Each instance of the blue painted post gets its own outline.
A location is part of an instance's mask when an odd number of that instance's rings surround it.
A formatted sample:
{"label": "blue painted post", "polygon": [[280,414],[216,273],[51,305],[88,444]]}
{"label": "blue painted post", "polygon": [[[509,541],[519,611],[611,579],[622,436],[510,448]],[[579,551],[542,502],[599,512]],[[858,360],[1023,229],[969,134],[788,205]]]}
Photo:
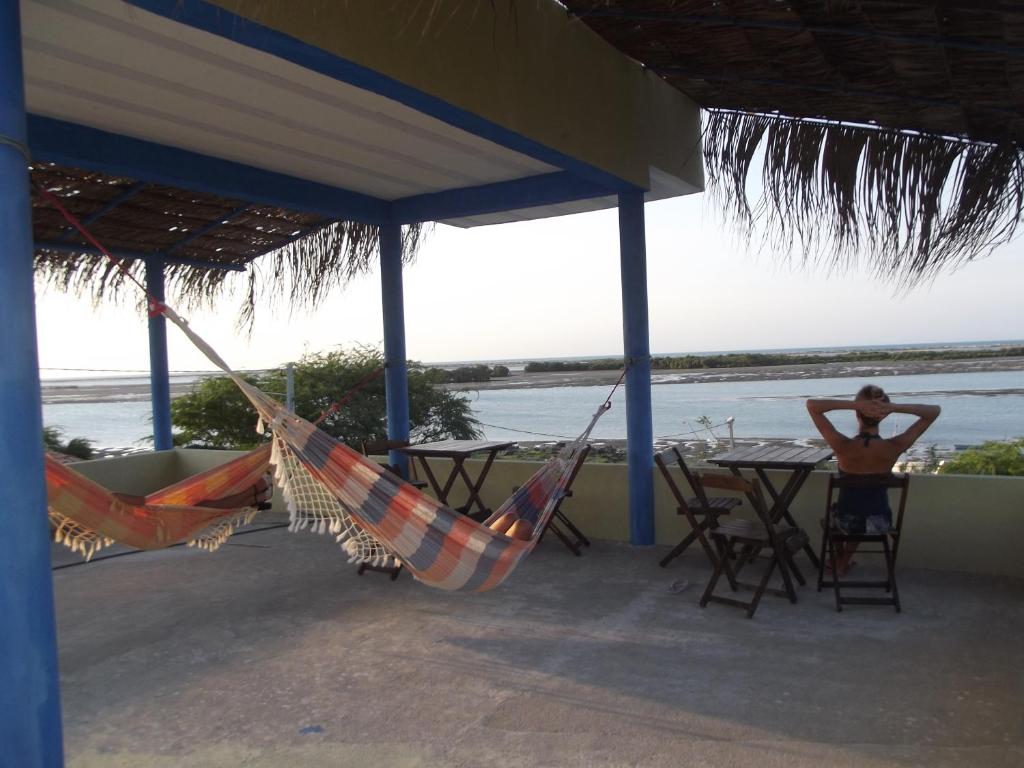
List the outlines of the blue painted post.
{"label": "blue painted post", "polygon": [[286,367],[286,408],[290,413],[295,413],[295,399],[294,376],[294,363],[288,363]]}
{"label": "blue painted post", "polygon": [[[391,222],[380,226],[380,253],[384,344],[388,439],[399,441],[408,441],[410,432],[405,334],[402,264],[402,232],[400,223]],[[408,478],[408,463],[406,455],[392,450],[389,454],[389,463],[398,467],[402,476]]]}
{"label": "blue painted post", "polygon": [[624,352],[629,368],[626,375],[627,440],[630,528],[630,541],[636,545],[653,545],[655,541],[653,496],[653,434],[652,421],[645,232],[643,191],[622,192],[618,197],[624,341]]}
{"label": "blue painted post", "polygon": [[[173,449],[170,404],[169,377],[166,320],[163,315],[155,315],[148,318],[150,363],[151,399],[153,424],[154,450],[159,451]],[[150,297],[161,302],[165,301],[164,260],[159,257],[150,257],[145,260],[147,291]]]}
{"label": "blue painted post", "polygon": [[0,276],[0,360],[4,361],[0,381],[0,483],[4,500],[0,509],[0,660],[0,763],[35,768],[62,765],[63,757],[58,666],[42,446],[42,425],[34,301],[32,257],[33,253],[19,9],[19,0],[0,0]]}

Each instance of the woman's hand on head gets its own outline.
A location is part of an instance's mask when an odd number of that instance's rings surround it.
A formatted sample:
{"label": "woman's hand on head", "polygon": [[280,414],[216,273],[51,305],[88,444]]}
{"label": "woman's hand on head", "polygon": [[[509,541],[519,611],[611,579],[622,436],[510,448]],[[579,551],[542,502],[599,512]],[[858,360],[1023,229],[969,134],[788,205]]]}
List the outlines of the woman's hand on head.
{"label": "woman's hand on head", "polygon": [[879,421],[883,419],[892,412],[892,407],[890,403],[877,399],[863,400],[854,402],[856,409],[862,416]]}

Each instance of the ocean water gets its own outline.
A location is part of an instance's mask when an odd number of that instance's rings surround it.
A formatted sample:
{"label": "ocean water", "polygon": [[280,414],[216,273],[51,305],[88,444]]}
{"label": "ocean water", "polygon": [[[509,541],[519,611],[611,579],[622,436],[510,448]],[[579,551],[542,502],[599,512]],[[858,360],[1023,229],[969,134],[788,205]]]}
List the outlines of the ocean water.
{"label": "ocean water", "polygon": [[[808,439],[817,436],[802,402],[809,397],[851,397],[867,379],[860,377],[821,379],[658,384],[651,389],[655,437],[699,438],[708,434],[696,423],[703,415],[711,419],[717,437],[727,437],[726,418],[733,417],[736,437]],[[894,400],[938,404],[944,413],[920,442],[947,447],[961,447],[995,439],[1006,439],[1024,436],[1024,371],[888,376],[877,379]],[[466,393],[488,439],[541,440],[573,436],[582,430],[611,388],[607,386],[493,390]],[[143,440],[152,433],[148,402],[44,403],[44,424],[62,427],[66,437],[88,437],[99,447],[144,446]],[[613,398],[612,409],[604,415],[592,435],[603,440],[626,437],[625,394],[621,387]],[[888,435],[906,428],[913,418],[894,414],[883,423],[882,433]],[[853,412],[837,412],[834,421],[840,430],[848,432],[855,430]]]}

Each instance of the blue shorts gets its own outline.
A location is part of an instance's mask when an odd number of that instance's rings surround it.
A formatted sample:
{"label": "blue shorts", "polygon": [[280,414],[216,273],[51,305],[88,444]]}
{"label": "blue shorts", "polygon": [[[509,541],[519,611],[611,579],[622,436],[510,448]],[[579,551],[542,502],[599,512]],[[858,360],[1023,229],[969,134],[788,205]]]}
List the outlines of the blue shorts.
{"label": "blue shorts", "polygon": [[833,511],[833,526],[840,532],[856,535],[888,533],[892,527],[892,513],[889,504],[887,488],[881,487],[849,487],[840,489],[839,497]]}

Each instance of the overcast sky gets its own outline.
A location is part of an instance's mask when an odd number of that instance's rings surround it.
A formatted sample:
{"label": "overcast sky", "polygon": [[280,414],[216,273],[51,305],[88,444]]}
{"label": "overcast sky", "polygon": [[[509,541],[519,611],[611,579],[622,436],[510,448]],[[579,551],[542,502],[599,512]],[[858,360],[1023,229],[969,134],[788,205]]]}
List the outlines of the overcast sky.
{"label": "overcast sky", "polygon": [[[1021,287],[1024,283],[1024,240],[1018,240],[990,256],[901,296],[863,271],[829,275],[825,270],[791,267],[738,241],[702,194],[646,205],[651,350],[655,354],[698,351],[1008,339],[1024,339]],[[621,354],[622,340],[617,214],[613,211],[465,230],[437,225],[404,277],[408,358],[424,362]],[[382,344],[379,274],[374,272],[328,298],[316,313],[289,314],[260,306],[252,338],[238,334],[235,326],[241,294],[226,298],[217,313],[193,313],[190,324],[236,368],[265,368],[297,359],[305,351],[322,351],[338,345]],[[37,288],[37,316],[40,364],[44,378],[76,375],[56,368],[148,370],[147,321],[133,305],[92,307],[92,302]],[[211,367],[173,327],[169,327],[171,370],[207,369]]]}

